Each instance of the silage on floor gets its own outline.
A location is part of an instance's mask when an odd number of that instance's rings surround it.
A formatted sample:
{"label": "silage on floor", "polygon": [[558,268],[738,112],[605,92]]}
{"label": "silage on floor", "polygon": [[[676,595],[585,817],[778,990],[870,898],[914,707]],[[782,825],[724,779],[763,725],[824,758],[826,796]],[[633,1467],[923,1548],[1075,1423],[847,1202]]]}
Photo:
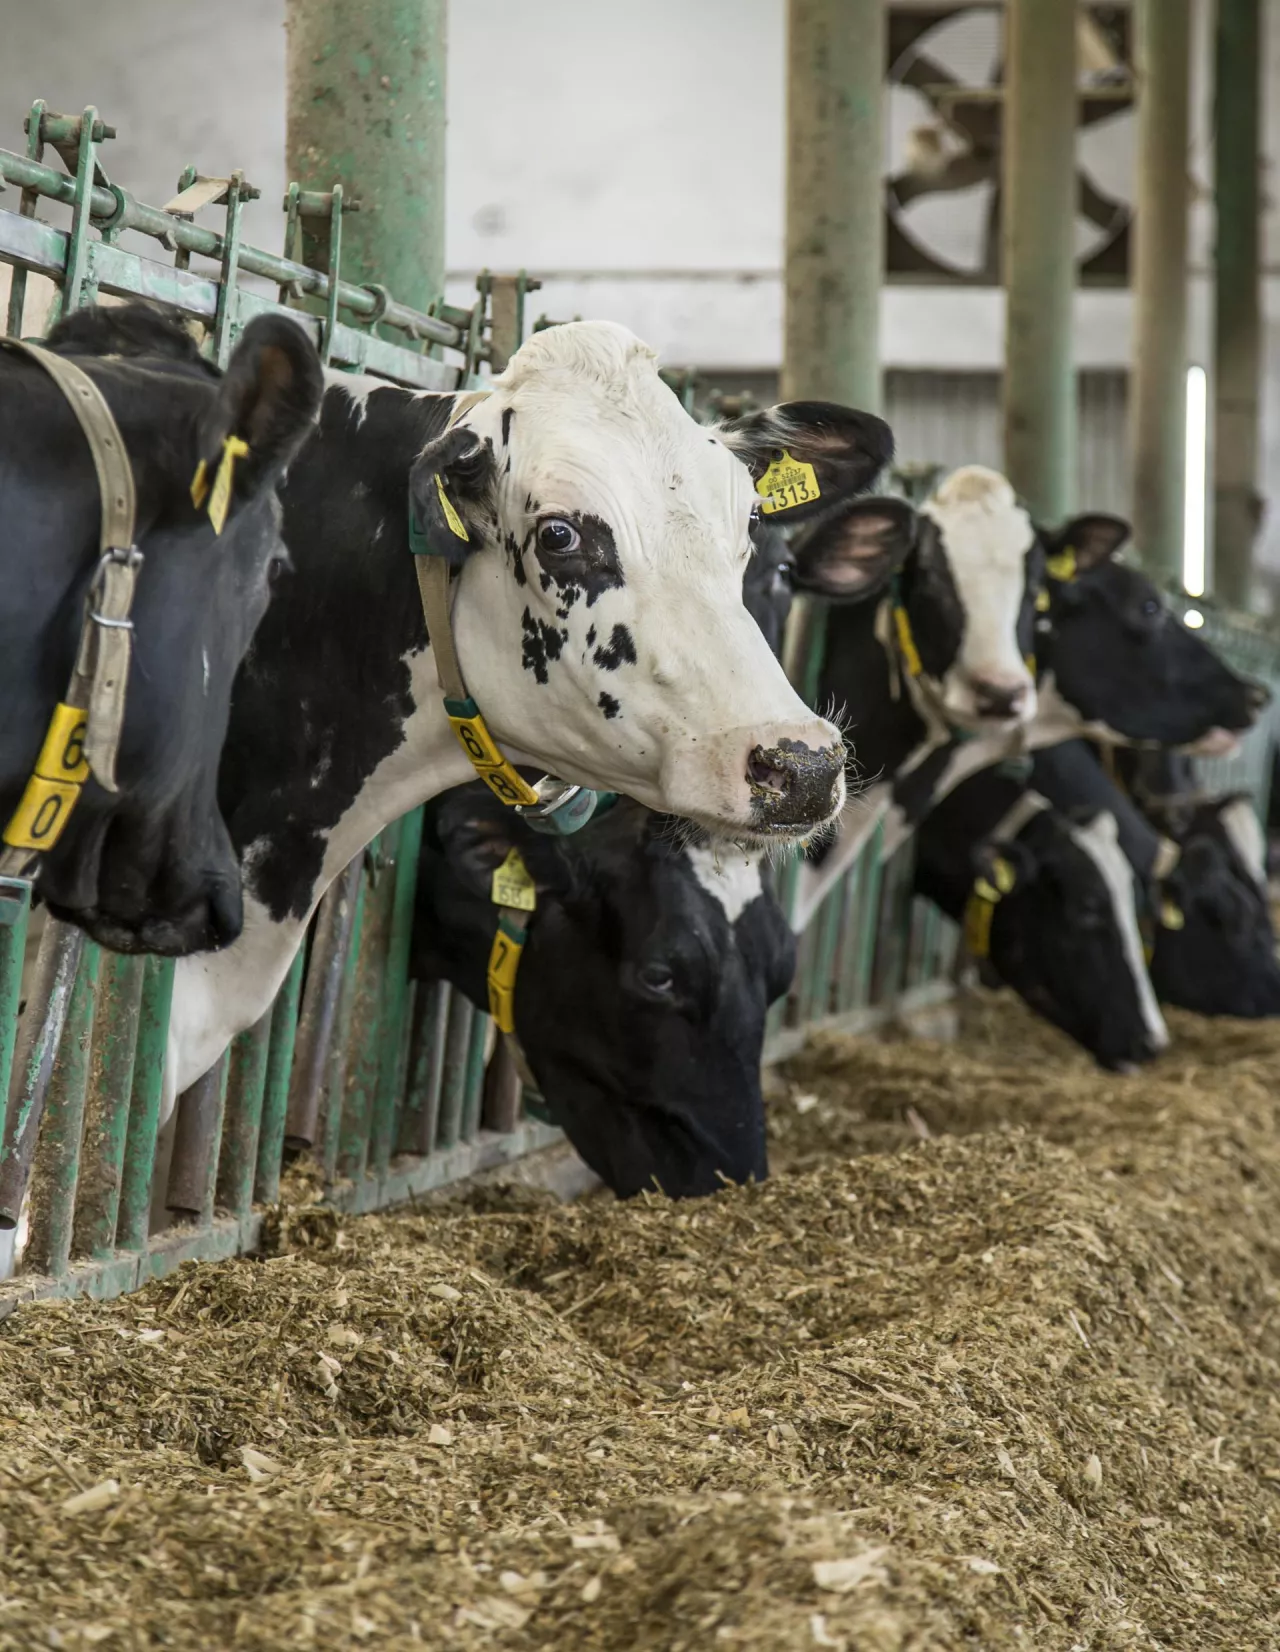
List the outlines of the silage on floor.
{"label": "silage on floor", "polygon": [[958,1046],[820,1039],[774,1086],[774,1181],[690,1206],[594,1199],[567,1210],[526,1192],[352,1223],[294,1204],[276,1225],[278,1255],[189,1270],[124,1302],[26,1308],[0,1328],[0,1645],[235,1647],[386,1645],[597,1649],[796,1648],[1265,1648],[1280,1645],[1280,1402],[1276,1273],[1280,1040],[1275,1029],[1177,1021],[1178,1048],[1148,1076],[1108,1080],[1007,1003],[982,1001]]}

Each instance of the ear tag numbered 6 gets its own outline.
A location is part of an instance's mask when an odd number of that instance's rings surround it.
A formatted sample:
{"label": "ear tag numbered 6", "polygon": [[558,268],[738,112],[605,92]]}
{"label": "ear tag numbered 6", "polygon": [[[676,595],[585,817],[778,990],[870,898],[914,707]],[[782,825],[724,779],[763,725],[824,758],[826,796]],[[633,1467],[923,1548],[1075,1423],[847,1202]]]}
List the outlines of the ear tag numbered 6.
{"label": "ear tag numbered 6", "polygon": [[38,852],[50,850],[59,839],[91,769],[83,753],[88,714],[83,708],[57,704],[31,775],[13,815],[4,829],[3,840],[9,847]]}
{"label": "ear tag numbered 6", "polygon": [[809,463],[796,459],[784,451],[779,459],[772,462],[756,484],[756,492],[762,497],[761,512],[766,515],[776,514],[818,500],[821,495],[814,467]]}
{"label": "ear tag numbered 6", "polygon": [[491,902],[496,905],[528,912],[535,912],[537,903],[536,886],[519,851],[513,848],[498,868],[493,872],[491,886]]}

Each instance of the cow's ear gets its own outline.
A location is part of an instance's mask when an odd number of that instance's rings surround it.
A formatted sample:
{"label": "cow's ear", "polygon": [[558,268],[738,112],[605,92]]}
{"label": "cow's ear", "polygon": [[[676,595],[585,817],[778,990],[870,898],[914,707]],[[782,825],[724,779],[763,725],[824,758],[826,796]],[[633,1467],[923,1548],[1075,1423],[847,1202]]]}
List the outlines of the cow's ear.
{"label": "cow's ear", "polygon": [[230,438],[244,443],[247,450],[237,456],[234,471],[234,492],[246,498],[266,485],[273,485],[313,428],[323,393],[322,371],[316,349],[298,324],[275,314],[254,318],[241,333],[211,407],[202,415],[197,430],[198,457],[212,476],[223,461]]}
{"label": "cow's ear", "polygon": [[860,601],[877,592],[901,568],[916,540],[917,514],[906,501],[888,496],[857,500],[821,521],[793,544],[793,584],[797,589],[835,600]]}
{"label": "cow's ear", "polygon": [[421,530],[431,551],[446,558],[456,568],[479,543],[482,524],[492,513],[492,495],[496,469],[491,442],[463,426],[457,426],[441,435],[421,452],[411,468],[409,479],[410,501],[415,525]]}
{"label": "cow's ear", "polygon": [[747,465],[760,493],[767,499],[766,513],[783,525],[804,520],[869,487],[893,455],[893,437],[888,425],[874,415],[829,402],[808,401],[787,403],[749,414],[721,426],[720,433],[726,444]]}
{"label": "cow's ear", "polygon": [[440,809],[435,831],[449,866],[473,892],[492,898],[494,875],[514,853],[518,853],[538,895],[566,895],[572,887],[572,870],[559,840],[530,830],[511,811],[494,799],[482,782],[475,782],[452,792]]}
{"label": "cow's ear", "polygon": [[1113,557],[1131,536],[1131,526],[1125,519],[1103,513],[1088,513],[1071,519],[1059,528],[1043,535],[1051,575],[1056,565],[1061,567],[1064,558],[1070,557],[1073,572],[1083,572],[1096,567]]}

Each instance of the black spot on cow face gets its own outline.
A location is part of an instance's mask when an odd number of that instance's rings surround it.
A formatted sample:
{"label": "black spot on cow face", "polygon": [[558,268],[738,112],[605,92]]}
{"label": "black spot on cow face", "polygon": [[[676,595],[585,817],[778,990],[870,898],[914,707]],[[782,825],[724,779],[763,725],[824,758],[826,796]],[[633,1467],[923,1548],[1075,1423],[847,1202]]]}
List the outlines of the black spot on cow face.
{"label": "black spot on cow face", "polygon": [[535,617],[527,607],[522,614],[522,663],[525,669],[533,673],[537,682],[544,685],[549,681],[548,663],[560,659],[568,633]]}
{"label": "black spot on cow face", "polygon": [[766,890],[730,912],[700,881],[688,851],[675,846],[668,823],[625,801],[569,840],[541,839],[474,784],[428,804],[411,971],[419,978],[448,978],[478,1004],[485,1003],[485,971],[494,932],[495,910],[487,897],[491,874],[511,846],[519,847],[540,891],[514,993],[517,1034],[549,1111],[587,1163],[623,1198],[656,1187],[672,1197],[700,1196],[768,1174],[759,1072],[767,1006],[788,988],[796,945],[774,897]]}
{"label": "black spot on cow face", "polygon": [[597,639],[597,633],[594,625],[589,627],[586,638],[586,644],[589,649],[594,647]]}
{"label": "black spot on cow face", "polygon": [[511,426],[514,416],[514,409],[508,407],[503,410],[501,417],[501,440],[504,448],[509,445]]}
{"label": "black spot on cow face", "polygon": [[527,577],[524,566],[523,549],[514,535],[508,532],[504,537],[504,546],[511,561],[513,577],[517,586],[524,588],[527,584]]}
{"label": "black spot on cow face", "polygon": [[1050,631],[1041,641],[1041,662],[1052,667],[1057,691],[1085,722],[1102,724],[1124,739],[1177,746],[1194,743],[1216,729],[1240,732],[1251,726],[1268,697],[1264,689],[1233,672],[1200,637],[1189,631],[1167,608],[1153,584],[1136,570],[1108,560],[1067,580],[1048,579]]}
{"label": "black spot on cow face", "polygon": [[623,664],[635,664],[637,659],[633,638],[626,624],[619,623],[614,625],[607,645],[595,649],[593,655],[594,662],[603,669],[616,672]]}
{"label": "black spot on cow face", "polygon": [[614,719],[620,714],[620,702],[608,693],[602,691],[598,698],[598,704],[606,719]]}
{"label": "black spot on cow face", "polygon": [[612,530],[601,518],[589,514],[572,513],[541,519],[530,533],[532,549],[543,569],[542,588],[547,591],[553,582],[563,597],[585,595],[587,606],[591,607],[605,590],[621,588],[625,583]]}

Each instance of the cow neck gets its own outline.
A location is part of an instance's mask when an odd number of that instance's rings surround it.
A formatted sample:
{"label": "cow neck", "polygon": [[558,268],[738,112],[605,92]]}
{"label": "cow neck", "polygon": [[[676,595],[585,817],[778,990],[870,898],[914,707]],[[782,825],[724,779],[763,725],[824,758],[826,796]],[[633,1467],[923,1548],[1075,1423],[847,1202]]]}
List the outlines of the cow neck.
{"label": "cow neck", "polygon": [[57,843],[91,773],[110,793],[118,790],[115,769],[124,715],[131,654],[132,608],[142,556],[135,545],[136,485],[123,438],[103,394],[87,373],[67,359],[26,341],[0,338],[0,346],[20,352],[46,372],[67,401],[87,441],[94,462],[100,501],[99,562],[85,599],[85,611],[69,687],[55,709],[23,795],[5,827],[0,852],[0,877],[20,877],[31,873],[37,858]]}
{"label": "cow neck", "polygon": [[[411,498],[409,504],[409,535],[425,622],[433,649],[445,713],[459,743],[477,775],[503,805],[514,808],[532,829],[554,835],[570,835],[586,824],[604,798],[614,796],[562,781],[546,773],[532,787],[507,759],[488,728],[480,708],[467,690],[456,648],[452,626],[452,546],[432,543],[419,525]],[[445,491],[443,482],[437,473],[436,486],[449,534],[465,542],[471,536]],[[447,430],[490,392],[482,390],[459,396],[445,425]]]}

